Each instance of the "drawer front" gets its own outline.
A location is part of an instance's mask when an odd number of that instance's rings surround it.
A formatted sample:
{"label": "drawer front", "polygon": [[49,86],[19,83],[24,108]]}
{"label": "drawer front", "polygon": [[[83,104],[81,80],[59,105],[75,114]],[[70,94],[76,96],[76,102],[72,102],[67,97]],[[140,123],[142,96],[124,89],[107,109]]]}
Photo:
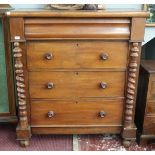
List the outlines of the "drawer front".
{"label": "drawer front", "polygon": [[122,125],[123,104],[123,101],[116,101],[112,100],[108,101],[99,100],[95,101],[60,101],[56,100],[48,101],[43,101],[39,100],[41,101],[31,101],[31,125],[53,125],[57,126],[68,125],[74,126],[72,125]]}
{"label": "drawer front", "polygon": [[150,101],[152,102],[148,102],[147,105],[147,114],[155,115],[155,101]]}
{"label": "drawer front", "polygon": [[74,72],[75,71],[58,72],[52,71],[54,72],[30,72],[29,75],[29,81],[30,97],[33,98],[68,98],[89,97],[124,97],[124,90],[125,76],[125,72],[98,72],[100,71],[92,72],[88,72],[90,71],[84,72],[80,71]]}
{"label": "drawer front", "polygon": [[128,45],[128,43],[124,41],[120,42],[114,41],[112,42],[94,41],[44,41],[29,41],[27,44],[27,50],[28,68],[29,70],[38,69],[52,69],[56,68],[57,69],[62,68],[60,69],[67,68],[116,68],[125,69],[127,65]]}
{"label": "drawer front", "polygon": [[46,39],[51,38],[49,39],[56,38],[83,38],[87,39],[92,38],[99,39],[97,38],[116,39],[129,39],[130,37],[130,19],[128,18],[77,18],[25,18],[25,35],[26,39]]}
{"label": "drawer front", "polygon": [[155,134],[155,117],[147,116],[144,118],[143,132],[143,134]]}

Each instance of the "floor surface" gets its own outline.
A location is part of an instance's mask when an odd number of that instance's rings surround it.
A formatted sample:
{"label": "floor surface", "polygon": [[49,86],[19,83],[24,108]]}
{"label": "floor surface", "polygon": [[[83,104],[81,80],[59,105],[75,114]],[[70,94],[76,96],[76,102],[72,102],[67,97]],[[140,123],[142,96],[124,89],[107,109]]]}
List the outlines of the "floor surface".
{"label": "floor surface", "polygon": [[127,150],[134,151],[149,151],[154,150],[155,152],[155,145],[153,144],[149,144],[148,146],[142,147],[138,146],[136,142],[133,142],[131,146],[127,149],[124,148],[121,144],[121,140],[119,135],[111,135],[107,134],[97,135],[50,135],[33,135],[30,142],[30,146],[26,148],[24,148],[20,147],[18,141],[16,141],[15,126],[16,125],[8,124],[1,124],[0,127],[0,151],[74,151],[124,151],[129,151]]}
{"label": "floor surface", "polygon": [[3,151],[72,151],[72,135],[36,135],[32,136],[29,147],[25,148],[20,147],[18,142],[16,139],[15,129],[15,125],[0,125],[0,150]]}

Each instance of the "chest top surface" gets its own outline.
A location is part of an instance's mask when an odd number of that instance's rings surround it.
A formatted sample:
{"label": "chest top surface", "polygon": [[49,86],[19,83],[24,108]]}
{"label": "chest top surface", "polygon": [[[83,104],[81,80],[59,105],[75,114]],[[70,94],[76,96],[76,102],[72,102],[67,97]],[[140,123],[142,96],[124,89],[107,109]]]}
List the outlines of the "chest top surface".
{"label": "chest top surface", "polygon": [[25,9],[27,10],[21,9],[17,9],[19,10],[15,10],[7,11],[6,14],[7,16],[18,17],[145,17],[149,16],[149,13],[145,11],[127,10],[118,10],[114,9],[108,10],[97,10],[93,11],[87,10],[54,10],[36,9]]}

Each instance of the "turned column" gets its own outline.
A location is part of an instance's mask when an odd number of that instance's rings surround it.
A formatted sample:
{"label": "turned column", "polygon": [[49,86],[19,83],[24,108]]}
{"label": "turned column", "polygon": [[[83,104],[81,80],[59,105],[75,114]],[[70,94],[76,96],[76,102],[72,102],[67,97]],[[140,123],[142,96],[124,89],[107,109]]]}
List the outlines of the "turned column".
{"label": "turned column", "polygon": [[138,72],[138,61],[139,53],[139,49],[138,45],[139,46],[137,42],[133,42],[132,44],[131,42],[131,47],[129,55],[130,58],[129,59],[128,73],[127,78],[128,76],[127,81],[126,98],[125,104],[126,103],[125,107],[125,111],[124,126],[125,128],[132,127],[133,125],[134,117],[133,113],[134,115],[134,110],[136,99],[135,101],[136,97],[136,92],[135,94],[136,88],[136,80]]}
{"label": "turned column", "polygon": [[131,18],[131,34],[129,44],[128,66],[127,71],[126,86],[125,99],[124,114],[123,125],[122,138],[124,139],[123,142],[124,146],[126,146],[126,147],[130,146],[131,141],[135,141],[136,139],[136,131],[137,129],[134,122],[135,116],[135,110],[137,93],[137,89],[139,72],[139,68],[141,52],[141,42],[143,41],[144,35],[145,22],[145,18],[140,18],[135,17]]}
{"label": "turned column", "polygon": [[31,137],[30,130],[28,120],[27,104],[26,91],[26,84],[24,72],[23,54],[23,51],[21,47],[19,46],[24,43],[17,42],[19,41],[14,41],[13,44],[13,50],[14,64],[14,68],[16,83],[17,100],[18,102],[18,125],[16,129],[17,136],[17,140],[20,140],[20,144],[23,146],[25,146],[29,145],[29,141],[30,135]]}
{"label": "turned column", "polygon": [[14,69],[16,88],[17,97],[18,107],[18,124],[16,130],[17,138],[22,146],[26,146],[29,145],[29,139],[31,136],[31,134],[29,122],[28,100],[27,91],[28,93],[27,80],[26,61],[26,45],[25,43],[26,41],[24,33],[24,18],[20,17],[13,17],[15,18],[10,18],[9,22],[10,30],[10,38],[12,45],[12,51],[14,59]]}
{"label": "turned column", "polygon": [[20,48],[20,44],[21,43],[17,42],[12,43],[14,44],[13,53],[14,58],[14,62],[16,81],[16,85],[18,105],[18,109],[19,123],[19,127],[22,129],[27,128],[28,124],[27,110],[26,99],[25,90],[25,86],[24,73],[22,59],[22,49]]}

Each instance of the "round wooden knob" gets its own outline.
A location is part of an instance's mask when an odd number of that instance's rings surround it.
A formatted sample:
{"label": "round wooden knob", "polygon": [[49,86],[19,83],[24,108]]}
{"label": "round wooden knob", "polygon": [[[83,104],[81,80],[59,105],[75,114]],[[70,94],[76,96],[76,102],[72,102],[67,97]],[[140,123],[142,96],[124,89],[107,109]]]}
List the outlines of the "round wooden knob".
{"label": "round wooden knob", "polygon": [[50,89],[51,89],[55,86],[54,85],[52,82],[48,82],[47,84],[47,88]]}
{"label": "round wooden knob", "polygon": [[108,88],[107,87],[107,83],[105,82],[101,82],[100,85],[102,89]]}
{"label": "round wooden knob", "polygon": [[99,113],[99,117],[104,118],[106,114],[104,111],[100,111]]}
{"label": "round wooden knob", "polygon": [[54,117],[54,112],[53,111],[49,111],[47,114],[48,118],[50,118]]}
{"label": "round wooden knob", "polygon": [[101,59],[103,60],[107,60],[109,56],[108,55],[107,53],[102,53],[100,56]]}
{"label": "round wooden knob", "polygon": [[47,53],[45,56],[46,61],[47,60],[51,60],[53,58],[53,54],[51,53]]}

